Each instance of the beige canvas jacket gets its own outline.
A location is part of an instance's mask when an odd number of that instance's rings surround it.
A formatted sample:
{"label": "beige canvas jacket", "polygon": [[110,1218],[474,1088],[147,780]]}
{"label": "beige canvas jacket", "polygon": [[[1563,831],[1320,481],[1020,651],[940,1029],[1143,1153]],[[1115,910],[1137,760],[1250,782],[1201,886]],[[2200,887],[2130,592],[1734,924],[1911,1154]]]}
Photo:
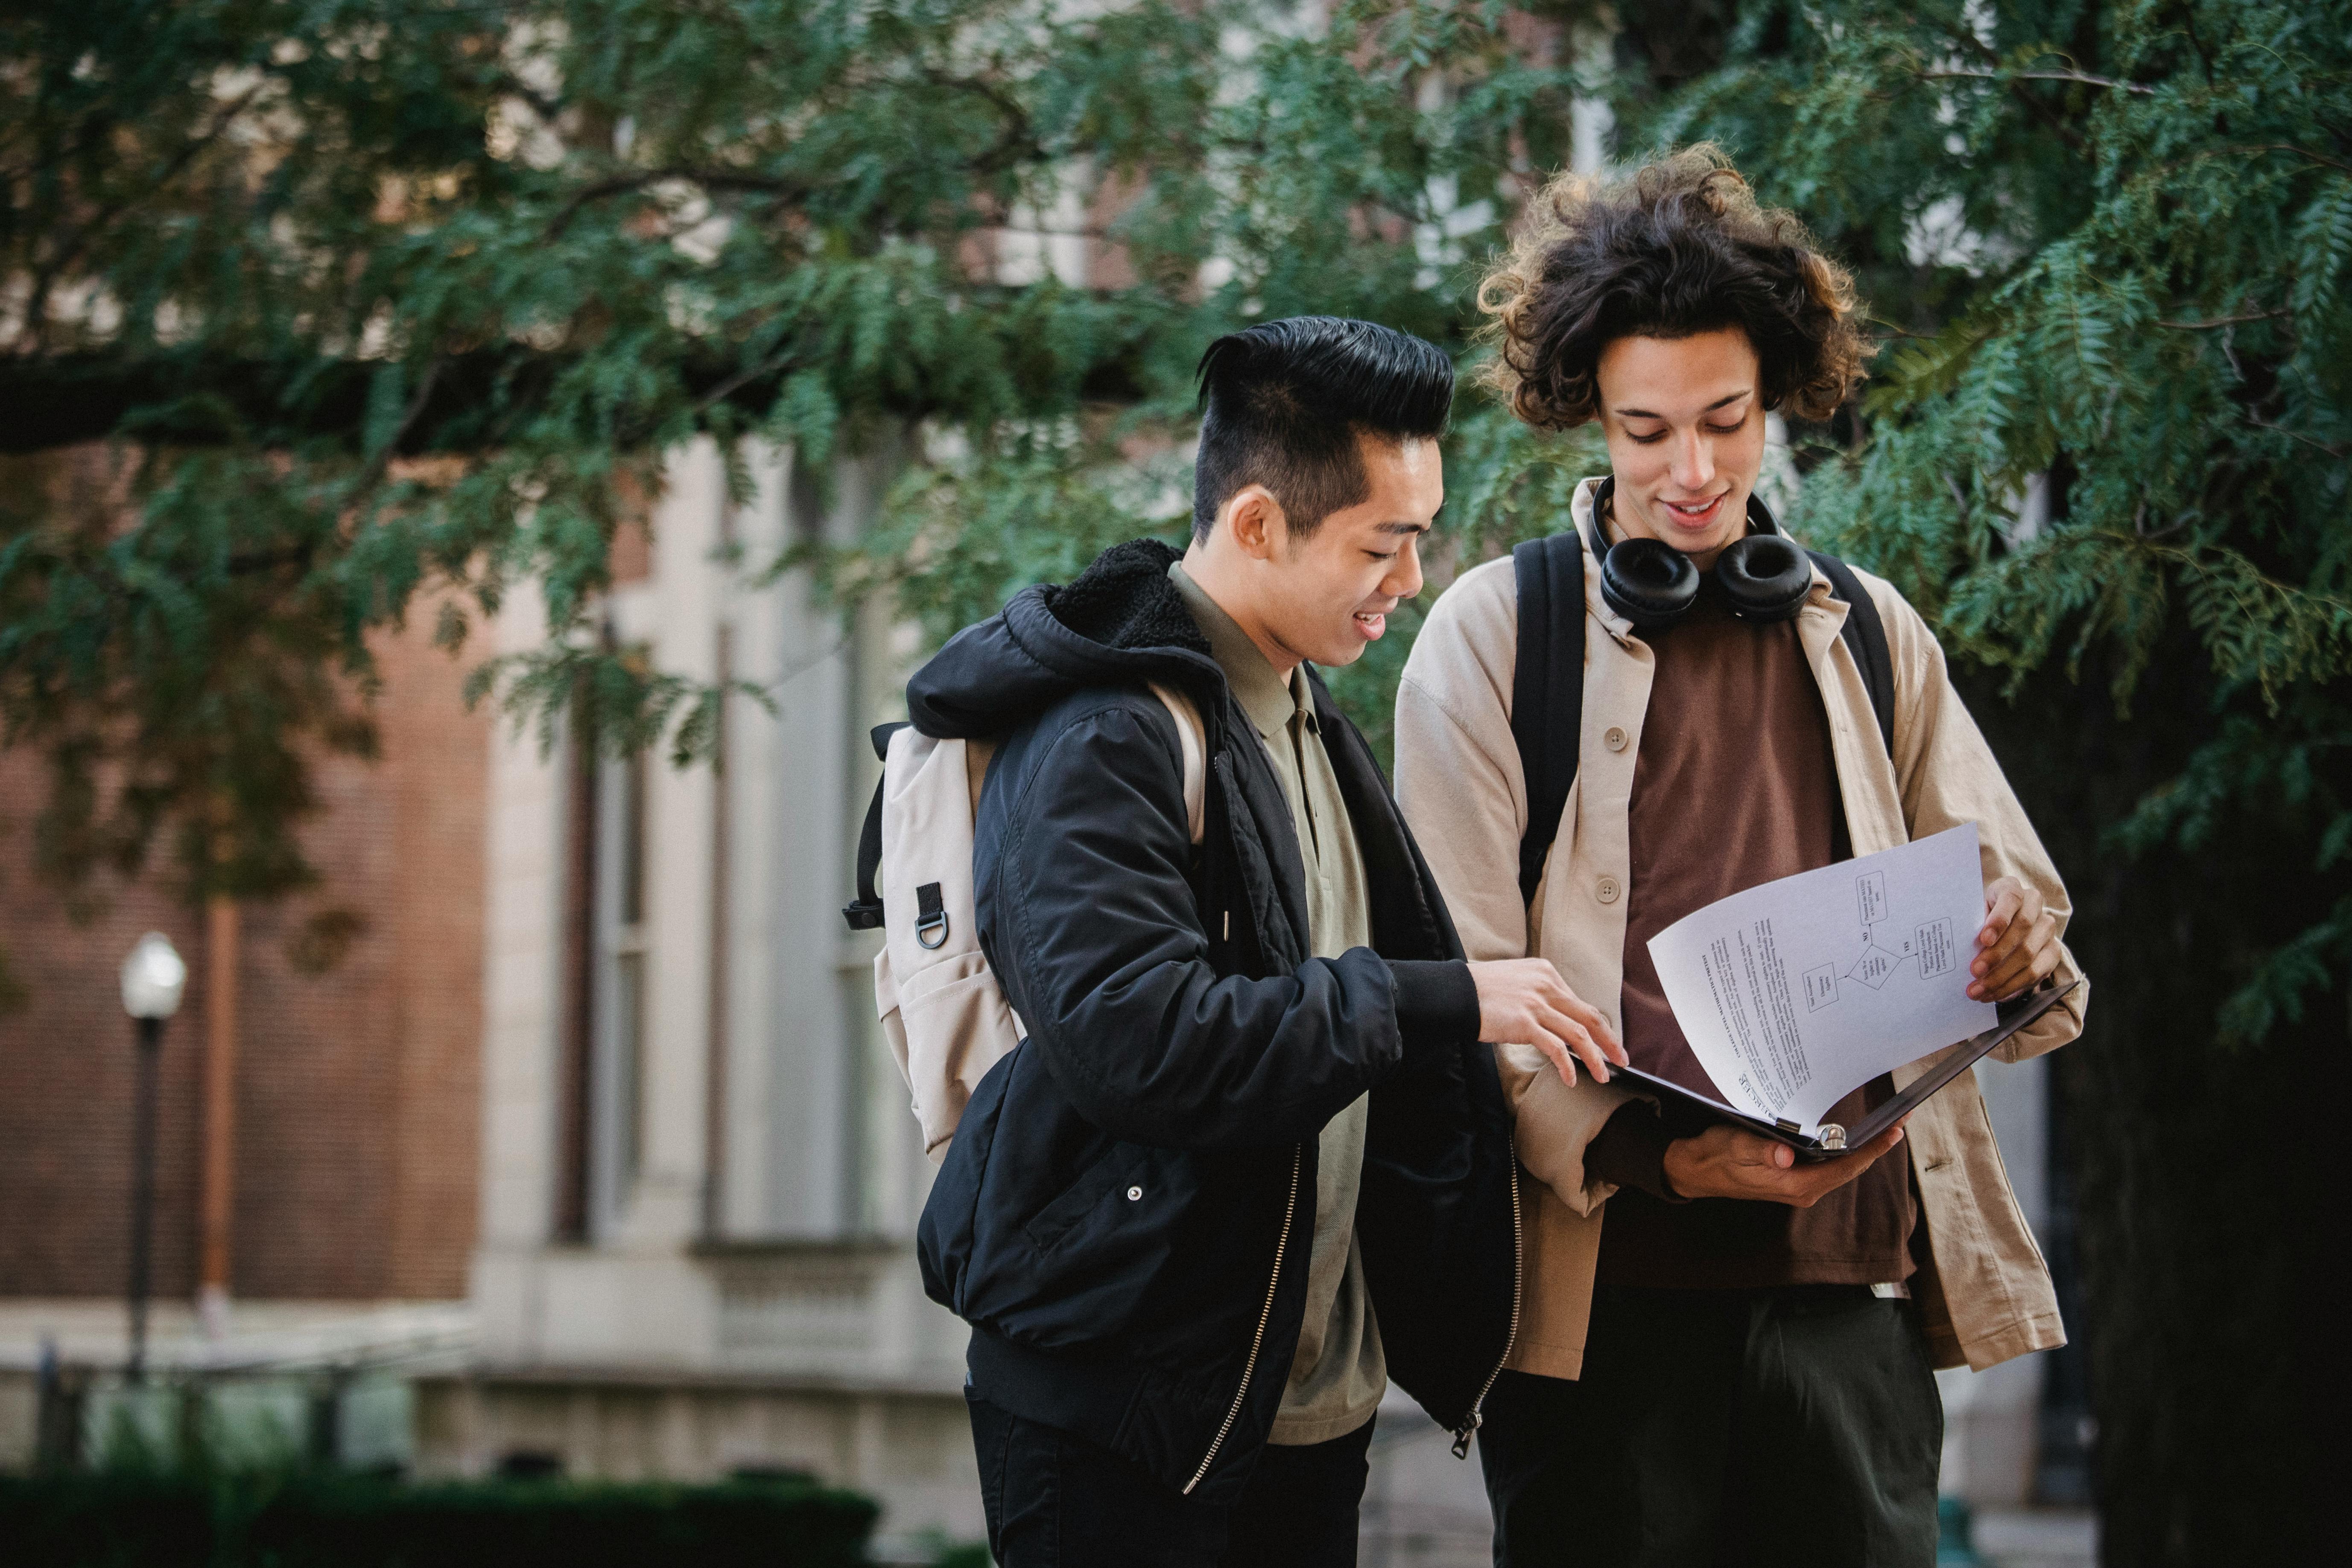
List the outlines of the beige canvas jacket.
{"label": "beige canvas jacket", "polygon": [[[1628,859],[1628,806],[1654,669],[1652,648],[1601,597],[1597,573],[1587,570],[1586,675],[1579,768],[1533,907],[1520,904],[1517,858],[1528,805],[1510,723],[1517,631],[1515,568],[1507,556],[1467,571],[1435,604],[1402,677],[1395,730],[1398,798],[1444,891],[1472,960],[1540,954],[1555,963],[1573,990],[1619,1026]],[[1839,634],[1846,611],[1818,570],[1797,630],[1822,694],[1853,853],[1873,853],[1961,823],[1977,823],[1986,880],[2011,874],[2038,889],[2063,927],[2072,910],[2063,886],[1974,722],[1948,682],[1942,651],[1918,615],[1889,583],[1858,572],[1885,624],[1897,695],[1892,761],[1882,743],[1861,673]],[[1911,1281],[1937,1364],[1983,1367],[2065,1342],[2048,1271],[2014,1198],[1971,1072],[1929,1100],[1908,1121],[1906,1142],[1927,1226],[1933,1262]],[[1531,1046],[1496,1052],[1515,1112],[1522,1187],[1524,1310],[1508,1366],[1535,1374],[1574,1379],[1580,1370],[1601,1226],[1612,1187],[1584,1172],[1583,1150],[1628,1095],[1583,1077],[1570,1089]],[[2080,1033],[2087,985],[1999,1048],[2002,1060],[2021,1060],[2055,1048]],[[1592,479],[1577,490],[1571,520],[1590,538]],[[2061,952],[2059,984],[2081,978],[2072,955]],[[1931,1064],[1926,1059],[1894,1075],[1900,1089]],[[1692,831],[1705,832],[1705,804],[1693,803]]]}

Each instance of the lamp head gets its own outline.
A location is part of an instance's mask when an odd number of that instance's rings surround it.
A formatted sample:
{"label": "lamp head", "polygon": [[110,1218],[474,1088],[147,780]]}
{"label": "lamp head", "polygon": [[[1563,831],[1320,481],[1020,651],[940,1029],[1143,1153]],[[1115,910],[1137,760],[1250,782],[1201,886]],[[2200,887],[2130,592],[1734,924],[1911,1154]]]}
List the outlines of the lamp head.
{"label": "lamp head", "polygon": [[180,1005],[187,975],[186,964],[163,933],[151,931],[143,936],[124,961],[121,972],[122,999],[125,1009],[133,1018],[163,1020],[174,1016]]}

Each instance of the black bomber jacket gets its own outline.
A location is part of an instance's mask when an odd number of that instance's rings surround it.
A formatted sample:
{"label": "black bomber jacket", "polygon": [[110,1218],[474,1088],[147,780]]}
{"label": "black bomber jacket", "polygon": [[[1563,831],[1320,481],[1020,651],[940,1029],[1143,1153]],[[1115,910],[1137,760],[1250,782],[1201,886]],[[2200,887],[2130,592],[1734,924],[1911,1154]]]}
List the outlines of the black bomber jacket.
{"label": "black bomber jacket", "polygon": [[[924,1210],[918,1244],[927,1291],[971,1324],[971,1389],[1002,1409],[1087,1436],[1183,1491],[1213,1488],[1265,1440],[1300,1330],[1315,1206],[1315,1140],[1327,1121],[1368,1091],[1372,1095],[1355,1227],[1391,1380],[1465,1439],[1515,1330],[1517,1245],[1510,1121],[1454,929],[1369,747],[1315,680],[1318,721],[1367,868],[1374,945],[1327,960],[1310,955],[1302,861],[1286,798],[1261,745],[1167,574],[1173,551],[1148,540],[1113,548],[1067,587],[1034,587],[952,640],[908,683],[909,717],[925,734],[997,741],[977,813],[974,869],[981,945],[1028,1033],[976,1088]],[[1175,721],[1146,683],[1180,686],[1202,713],[1207,746],[1204,843],[1190,843]]]}

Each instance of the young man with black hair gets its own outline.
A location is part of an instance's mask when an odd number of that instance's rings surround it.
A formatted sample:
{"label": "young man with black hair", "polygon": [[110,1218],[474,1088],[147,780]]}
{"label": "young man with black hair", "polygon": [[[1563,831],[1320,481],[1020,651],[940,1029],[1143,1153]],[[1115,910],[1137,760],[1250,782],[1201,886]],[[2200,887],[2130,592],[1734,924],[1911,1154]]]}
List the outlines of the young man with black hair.
{"label": "young man with black hair", "polygon": [[[1443,500],[1437,444],[1454,393],[1451,364],[1432,344],[1362,321],[1304,317],[1221,338],[1201,362],[1205,405],[1190,550],[1141,541],[1111,549],[1069,586],[1034,588],[951,641],[908,685],[909,717],[926,734],[997,739],[977,813],[973,875],[982,945],[1027,1035],[976,1087],[924,1212],[919,1247],[929,1292],[972,1323],[968,1394],[992,1551],[1002,1565],[1351,1564],[1373,1413],[1391,1377],[1444,1424],[1467,1433],[1505,1353],[1515,1315],[1514,1181],[1506,1105],[1487,1041],[1535,1040],[1556,1073],[1606,1075],[1613,1040],[1542,958],[1466,963],[1440,896],[1362,738],[1331,704],[1314,667],[1351,662],[1422,584],[1417,552]],[[1186,747],[1206,752],[1198,840],[1184,792]],[[1190,729],[1150,684],[1181,691],[1200,720]]]}
{"label": "young man with black hair", "polygon": [[[1619,185],[1564,178],[1540,197],[1516,249],[1481,292],[1499,328],[1494,380],[1522,420],[1545,430],[1602,423],[1612,472],[1580,486],[1569,521],[1583,591],[1539,576],[1521,604],[1520,563],[1509,557],[1466,572],[1436,604],[1405,668],[1396,708],[1400,796],[1474,957],[1548,956],[1620,1033],[1635,1068],[1710,1089],[1665,1000],[1646,942],[1677,919],[1742,889],[1974,821],[1981,847],[1989,911],[1971,954],[1969,994],[1992,1000],[2080,975],[2063,944],[2065,889],[1948,677],[1932,633],[1890,584],[1785,545],[1755,494],[1769,409],[1826,419],[1859,379],[1864,350],[1850,283],[1788,215],[1761,210],[1721,155],[1701,147],[1647,166]],[[1943,1419],[1932,1368],[1988,1364],[2063,1342],[2049,1277],[2011,1194],[1971,1076],[1963,1076],[1874,1142],[1840,1161],[1800,1164],[1785,1145],[1718,1123],[1684,1122],[1614,1084],[1563,1082],[1529,1052],[1499,1050],[1524,1168],[1528,1289],[1521,1329],[1479,1434],[1501,1564],[1930,1564]],[[1574,638],[1560,682],[1582,666],[1570,768],[1541,822],[1529,799],[1554,742],[1518,661],[1549,655]],[[2057,1048],[2081,1029],[2081,988],[2000,1049],[2011,1061]],[[1917,1075],[1915,1068],[1868,1085],[1828,1118],[1851,1123]]]}

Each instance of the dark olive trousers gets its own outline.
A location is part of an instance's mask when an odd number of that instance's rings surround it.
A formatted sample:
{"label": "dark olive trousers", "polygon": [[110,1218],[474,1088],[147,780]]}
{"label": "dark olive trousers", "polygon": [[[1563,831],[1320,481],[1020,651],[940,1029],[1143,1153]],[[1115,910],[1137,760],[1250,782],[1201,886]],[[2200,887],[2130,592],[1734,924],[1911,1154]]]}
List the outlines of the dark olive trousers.
{"label": "dark olive trousers", "polygon": [[1496,1568],[1709,1568],[1785,1563],[1811,1568],[1932,1568],[1937,1542],[1936,1506],[1943,1425],[1940,1399],[1913,1302],[1874,1297],[1868,1287],[1821,1286],[1716,1291],[1601,1287],[1597,1290],[1580,1381],[1503,1373],[1487,1397],[1478,1446],[1495,1516]]}

